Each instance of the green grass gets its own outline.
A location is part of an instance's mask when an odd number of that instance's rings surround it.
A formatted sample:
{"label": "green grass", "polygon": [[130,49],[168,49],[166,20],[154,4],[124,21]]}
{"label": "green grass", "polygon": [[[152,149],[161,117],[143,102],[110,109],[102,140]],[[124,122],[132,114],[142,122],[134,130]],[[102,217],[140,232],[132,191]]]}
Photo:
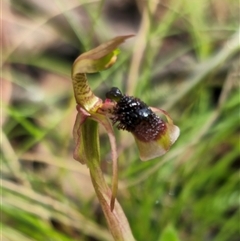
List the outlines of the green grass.
{"label": "green grass", "polygon": [[[238,162],[240,145],[239,138],[239,58],[238,1],[179,1],[175,0],[167,5],[155,5],[157,1],[149,1],[148,7],[142,0],[142,19],[137,36],[120,46],[121,53],[117,62],[112,68],[102,73],[89,76],[89,81],[95,92],[102,98],[110,87],[117,86],[124,92],[139,97],[151,106],[156,106],[167,111],[182,131],[179,139],[165,156],[148,162],[140,162],[132,134],[116,131],[119,155],[119,189],[118,198],[129,221],[133,233],[137,241],[237,241],[239,237],[239,166]],[[137,29],[130,32],[128,25],[124,25],[126,32],[118,31],[117,26],[106,17],[106,1],[78,1],[76,6],[73,1],[66,2],[59,0],[44,8],[45,1],[36,5],[30,1],[13,1],[8,7],[6,2],[3,3],[4,35],[3,56],[2,115],[4,119],[1,137],[2,142],[1,182],[2,186],[1,225],[3,240],[15,241],[42,240],[57,241],[61,240],[102,241],[112,240],[89,178],[87,167],[73,160],[72,156],[73,148],[72,129],[76,112],[70,75],[71,65],[78,54],[120,34],[137,33]],[[102,167],[110,185],[111,175],[110,148],[106,133],[100,128]],[[115,24],[123,24],[125,20],[120,18]]]}

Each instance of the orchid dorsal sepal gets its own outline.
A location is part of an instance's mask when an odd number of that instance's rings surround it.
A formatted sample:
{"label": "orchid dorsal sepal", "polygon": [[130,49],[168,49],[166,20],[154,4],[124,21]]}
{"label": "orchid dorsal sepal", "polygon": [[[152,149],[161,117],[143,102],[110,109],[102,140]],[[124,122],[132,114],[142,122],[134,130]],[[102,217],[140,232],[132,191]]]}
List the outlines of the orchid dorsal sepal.
{"label": "orchid dorsal sepal", "polygon": [[116,57],[119,53],[119,51],[117,48],[120,44],[124,42],[127,38],[133,37],[135,35],[128,35],[124,36],[119,36],[104,43],[93,49],[82,54],[74,61],[72,69],[72,76],[76,75],[78,73],[94,73],[105,70],[106,69],[110,67],[115,63]]}
{"label": "orchid dorsal sepal", "polygon": [[86,110],[89,111],[93,110],[94,112],[101,104],[101,99],[94,95],[88,83],[86,75],[88,73],[94,73],[105,70],[111,67],[116,61],[119,50],[116,48],[128,38],[132,37],[134,35],[128,35],[126,36],[119,36],[102,44],[99,46],[89,51],[82,54],[74,61],[72,69],[72,78],[75,98],[77,103]]}

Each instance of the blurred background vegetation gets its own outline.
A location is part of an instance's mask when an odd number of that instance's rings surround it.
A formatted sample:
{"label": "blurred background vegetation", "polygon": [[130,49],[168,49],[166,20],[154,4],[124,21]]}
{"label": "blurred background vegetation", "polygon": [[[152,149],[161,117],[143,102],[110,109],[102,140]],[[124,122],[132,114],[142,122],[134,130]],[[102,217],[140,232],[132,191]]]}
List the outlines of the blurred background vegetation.
{"label": "blurred background vegetation", "polygon": [[[42,241],[68,241],[72,240],[91,241],[108,241],[112,240],[89,178],[87,167],[73,160],[72,156],[73,148],[72,129],[76,113],[70,75],[72,63],[79,54],[96,46],[109,39],[119,35],[136,34],[134,38],[128,40],[120,47],[121,53],[116,64],[110,70],[87,76],[96,94],[103,98],[110,87],[117,86],[125,93],[139,97],[151,106],[159,107],[167,111],[182,131],[178,140],[166,155],[148,162],[141,162],[133,138],[130,133],[116,131],[119,159],[119,189],[118,198],[126,214],[136,240],[141,241],[239,241],[239,147],[239,71],[240,67],[239,52],[239,1],[229,0],[173,0],[169,1],[117,0],[57,0],[53,1],[41,0],[2,0],[2,50],[3,48],[1,135],[1,192],[2,198],[1,215],[2,241],[23,241],[37,240]],[[100,129],[102,167],[110,185],[111,177],[110,147],[106,133]]]}

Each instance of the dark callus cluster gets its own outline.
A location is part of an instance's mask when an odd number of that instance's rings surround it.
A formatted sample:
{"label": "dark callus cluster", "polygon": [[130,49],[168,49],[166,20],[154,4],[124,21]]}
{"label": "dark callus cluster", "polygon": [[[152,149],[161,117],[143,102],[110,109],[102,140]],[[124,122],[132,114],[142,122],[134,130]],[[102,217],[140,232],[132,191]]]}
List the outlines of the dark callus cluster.
{"label": "dark callus cluster", "polygon": [[144,102],[139,99],[132,96],[123,95],[119,89],[113,86],[110,91],[106,93],[106,97],[116,102],[116,104],[113,110],[113,115],[112,120],[113,124],[117,124],[117,128],[120,129],[129,131],[142,141],[150,141],[155,140],[164,132],[166,128],[165,124]]}

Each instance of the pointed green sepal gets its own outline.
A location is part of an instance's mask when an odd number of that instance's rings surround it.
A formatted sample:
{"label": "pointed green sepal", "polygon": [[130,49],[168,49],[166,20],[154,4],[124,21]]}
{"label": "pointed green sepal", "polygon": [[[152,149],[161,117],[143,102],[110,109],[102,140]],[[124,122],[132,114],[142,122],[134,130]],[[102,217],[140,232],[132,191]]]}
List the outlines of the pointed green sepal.
{"label": "pointed green sepal", "polygon": [[117,48],[124,40],[133,36],[132,34],[127,36],[120,36],[108,41],[93,49],[80,55],[73,64],[72,71],[72,76],[73,86],[76,102],[83,108],[88,111],[96,111],[102,102],[98,97],[94,95],[88,83],[86,75],[88,73],[93,73],[97,72],[102,71],[109,68],[116,62],[117,56],[119,54],[119,50]]}

